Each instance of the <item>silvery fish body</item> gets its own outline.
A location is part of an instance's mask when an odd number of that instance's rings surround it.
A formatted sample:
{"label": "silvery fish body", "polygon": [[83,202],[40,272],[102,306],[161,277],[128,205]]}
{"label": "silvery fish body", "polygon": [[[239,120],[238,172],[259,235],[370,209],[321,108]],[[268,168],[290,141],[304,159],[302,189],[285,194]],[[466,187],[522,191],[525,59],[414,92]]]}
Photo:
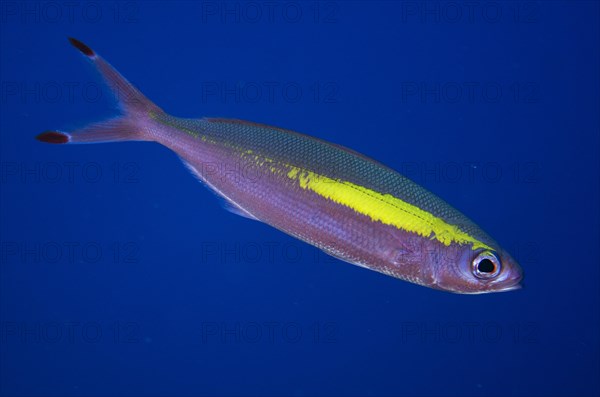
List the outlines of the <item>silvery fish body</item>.
{"label": "silvery fish body", "polygon": [[92,61],[121,100],[124,116],[87,126],[74,132],[48,131],[39,135],[37,139],[50,143],[89,143],[134,140],[158,142],[176,152],[196,177],[225,200],[229,209],[243,216],[263,222],[319,248],[341,260],[424,286],[459,293],[480,293],[505,291],[519,288],[522,275],[519,265],[491,238],[461,213],[433,194],[388,167],[344,147],[289,130],[241,120],[208,118],[196,119],[177,118],[167,114],[146,98],[105,61],[86,45],[74,39],[70,42]]}

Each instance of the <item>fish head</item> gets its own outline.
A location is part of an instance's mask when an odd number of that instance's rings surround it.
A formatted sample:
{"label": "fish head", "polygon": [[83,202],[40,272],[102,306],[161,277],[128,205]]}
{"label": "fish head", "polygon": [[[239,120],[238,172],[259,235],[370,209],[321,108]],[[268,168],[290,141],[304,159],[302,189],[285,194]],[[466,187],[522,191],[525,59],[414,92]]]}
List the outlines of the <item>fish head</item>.
{"label": "fish head", "polygon": [[522,287],[523,272],[519,264],[504,250],[500,248],[483,248],[473,249],[471,245],[454,246],[453,255],[439,255],[434,259],[437,263],[435,267],[436,271],[433,275],[434,283],[433,287],[451,292],[467,294],[476,294],[508,291],[518,289]]}

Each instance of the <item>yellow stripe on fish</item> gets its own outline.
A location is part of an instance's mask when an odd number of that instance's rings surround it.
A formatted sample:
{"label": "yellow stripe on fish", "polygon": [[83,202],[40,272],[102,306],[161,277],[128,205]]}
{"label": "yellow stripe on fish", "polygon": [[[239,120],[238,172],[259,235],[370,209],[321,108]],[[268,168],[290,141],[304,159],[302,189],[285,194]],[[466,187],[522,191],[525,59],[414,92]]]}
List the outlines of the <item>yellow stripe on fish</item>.
{"label": "yellow stripe on fish", "polygon": [[389,194],[383,194],[347,181],[335,180],[313,172],[290,166],[286,177],[298,181],[300,188],[312,191],[320,196],[352,209],[358,213],[368,216],[372,220],[409,232],[434,239],[448,247],[451,243],[464,244],[471,244],[473,250],[481,248],[491,249],[490,247],[461,230],[457,226],[449,224],[443,220],[420,208],[397,198]]}

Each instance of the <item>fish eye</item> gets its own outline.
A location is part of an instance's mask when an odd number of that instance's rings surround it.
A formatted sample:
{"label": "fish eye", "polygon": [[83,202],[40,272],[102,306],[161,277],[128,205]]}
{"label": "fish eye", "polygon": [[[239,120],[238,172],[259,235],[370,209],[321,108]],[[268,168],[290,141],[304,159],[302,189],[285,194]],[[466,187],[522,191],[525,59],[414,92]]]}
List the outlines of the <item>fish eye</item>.
{"label": "fish eye", "polygon": [[500,261],[498,257],[494,252],[490,251],[483,251],[476,256],[472,262],[472,271],[474,275],[478,278],[483,279],[490,279],[495,278],[499,274],[501,269],[501,265]]}

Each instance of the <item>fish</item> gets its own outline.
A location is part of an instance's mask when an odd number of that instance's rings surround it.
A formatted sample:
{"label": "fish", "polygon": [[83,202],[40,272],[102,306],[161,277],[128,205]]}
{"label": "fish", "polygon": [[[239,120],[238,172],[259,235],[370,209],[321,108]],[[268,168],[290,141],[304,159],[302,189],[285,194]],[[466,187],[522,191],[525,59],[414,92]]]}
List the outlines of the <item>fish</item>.
{"label": "fish", "polygon": [[78,144],[129,141],[146,141],[160,143],[175,152],[194,176],[221,198],[229,211],[247,218],[265,223],[315,247],[340,260],[406,281],[433,289],[462,294],[477,294],[515,290],[521,287],[523,271],[517,261],[477,225],[433,193],[385,165],[346,147],[291,130],[243,120],[205,117],[193,119],[176,117],[167,113],[147,98],[96,52],[79,40],[69,37],[70,43],[94,65],[117,98],[121,114],[113,118],[93,123],[73,131],[49,130],[36,136],[37,140],[51,144]]}

